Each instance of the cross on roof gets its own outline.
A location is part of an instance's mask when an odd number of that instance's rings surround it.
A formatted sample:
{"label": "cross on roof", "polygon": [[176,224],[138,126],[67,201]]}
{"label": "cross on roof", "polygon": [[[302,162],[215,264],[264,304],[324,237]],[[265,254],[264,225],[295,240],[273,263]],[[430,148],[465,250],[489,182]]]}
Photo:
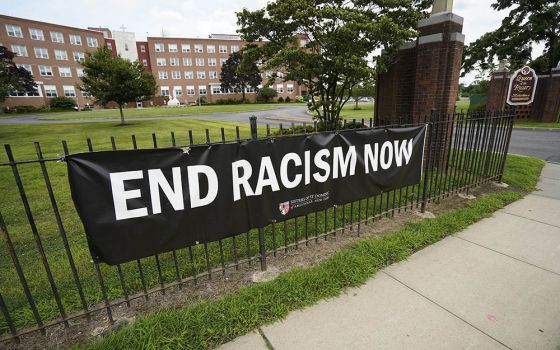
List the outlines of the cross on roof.
{"label": "cross on roof", "polygon": [[123,32],[128,28],[124,26],[124,23],[120,28]]}

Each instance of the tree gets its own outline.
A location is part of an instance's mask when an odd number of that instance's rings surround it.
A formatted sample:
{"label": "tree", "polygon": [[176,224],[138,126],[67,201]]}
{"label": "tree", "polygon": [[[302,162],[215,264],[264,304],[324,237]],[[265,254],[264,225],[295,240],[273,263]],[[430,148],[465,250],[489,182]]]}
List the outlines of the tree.
{"label": "tree", "polygon": [[238,51],[231,54],[229,58],[222,64],[220,79],[222,90],[232,90],[237,93],[241,92],[242,94],[243,103],[245,103],[245,92],[247,87],[251,87],[255,90],[262,81],[262,79],[258,68],[255,62],[246,62],[242,65],[243,56],[242,52]]}
{"label": "tree", "polygon": [[84,68],[84,76],[81,78],[82,82],[79,87],[82,91],[90,93],[95,99],[97,104],[105,104],[114,101],[119,107],[121,120],[121,124],[125,123],[123,111],[122,109],[125,104],[132,101],[140,101],[150,99],[155,95],[157,87],[155,80],[152,74],[145,71],[143,65],[137,61],[131,62],[118,56],[113,58],[110,50],[106,47],[102,47],[92,53],[86,53],[85,60],[81,63]]}
{"label": "tree", "polygon": [[[286,81],[292,80],[307,87],[311,99],[309,106],[325,129],[334,129],[340,121],[340,111],[351,95],[352,88],[363,82],[371,80],[377,72],[383,71],[390,56],[407,40],[417,35],[415,28],[419,20],[424,17],[424,10],[431,6],[431,1],[418,0],[365,1],[359,0],[277,0],[267,4],[265,8],[254,11],[244,10],[237,13],[239,32],[248,43],[244,49],[245,60],[264,63],[260,68],[285,72],[282,78]],[[272,84],[278,75],[273,73],[267,84]]]}
{"label": "tree", "polygon": [[[496,0],[491,6],[496,10],[503,10],[510,9],[509,14],[503,19],[500,28],[485,34],[465,48],[463,63],[464,74],[474,69],[488,70],[494,67],[495,60],[507,59],[512,69],[519,68],[525,64],[534,62],[541,73],[549,73],[560,60],[560,3],[556,0],[527,1],[523,0]],[[532,45],[544,42],[545,49],[543,55],[531,62]]]}
{"label": "tree", "polygon": [[259,96],[263,98],[266,102],[269,102],[272,98],[276,97],[278,93],[275,89],[268,87],[263,87],[263,88],[259,90]]}
{"label": "tree", "polygon": [[18,67],[13,61],[15,54],[3,46],[0,46],[0,103],[5,101],[11,94],[17,91],[30,92],[34,92],[37,85],[34,81],[32,74],[22,67]]}
{"label": "tree", "polygon": [[358,85],[353,88],[351,93],[351,97],[355,99],[355,104],[354,108],[355,110],[359,110],[360,109],[359,104],[359,100],[363,98],[370,97],[374,97],[375,93],[375,86],[372,82],[368,82],[361,85]]}

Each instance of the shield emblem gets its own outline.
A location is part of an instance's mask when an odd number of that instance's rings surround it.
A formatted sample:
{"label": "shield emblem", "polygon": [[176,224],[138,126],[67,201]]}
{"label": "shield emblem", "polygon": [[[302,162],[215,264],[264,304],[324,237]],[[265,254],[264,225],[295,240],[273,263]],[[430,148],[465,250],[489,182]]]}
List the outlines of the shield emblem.
{"label": "shield emblem", "polygon": [[289,202],[288,200],[287,202],[283,202],[279,204],[279,210],[282,215],[287,215],[290,209]]}

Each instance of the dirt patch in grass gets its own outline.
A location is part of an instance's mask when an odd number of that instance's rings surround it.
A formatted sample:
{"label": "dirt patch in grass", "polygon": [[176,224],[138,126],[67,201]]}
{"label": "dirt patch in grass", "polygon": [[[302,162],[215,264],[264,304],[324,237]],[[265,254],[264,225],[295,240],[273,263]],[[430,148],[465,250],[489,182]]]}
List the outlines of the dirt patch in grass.
{"label": "dirt patch in grass", "polygon": [[[212,300],[255,283],[262,278],[259,261],[253,261],[251,265],[247,264],[240,265],[238,269],[230,268],[224,273],[219,269],[212,274],[212,278],[203,278],[166,290],[165,294],[158,292],[151,294],[147,301],[143,298],[132,300],[129,307],[123,302],[120,306],[112,308],[115,323],[111,325],[105,310],[94,313],[89,322],[82,317],[69,321],[69,328],[62,325],[48,327],[46,336],[33,332],[23,336],[20,344],[13,341],[2,343],[8,349],[28,349],[63,348],[79,342],[84,342],[98,338],[131,322],[138,316],[157,312],[158,310],[183,307],[201,301]],[[409,206],[407,209],[396,210],[387,215],[341,228],[334,234],[316,239],[311,236],[309,241],[267,256],[268,274],[265,278],[269,279],[294,268],[316,266],[336,252],[350,246],[360,239],[386,235],[396,231],[406,223],[422,220]],[[435,200],[427,205],[427,210],[438,215],[463,207],[468,200],[455,196]],[[468,192],[477,197],[497,189],[493,184],[487,184]]]}

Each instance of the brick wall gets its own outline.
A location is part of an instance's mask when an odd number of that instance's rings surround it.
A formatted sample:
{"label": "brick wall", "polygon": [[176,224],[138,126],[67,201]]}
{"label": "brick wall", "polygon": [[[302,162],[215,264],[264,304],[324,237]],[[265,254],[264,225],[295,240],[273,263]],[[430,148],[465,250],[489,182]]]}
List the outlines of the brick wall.
{"label": "brick wall", "polygon": [[[553,70],[552,74],[548,75],[540,75],[538,79],[534,100],[532,104],[525,106],[516,106],[516,119],[531,119],[539,121],[557,121],[560,116],[560,70]],[[506,102],[510,81],[510,73],[505,71],[500,71],[493,74],[490,82],[487,103],[487,110],[506,110],[511,108]]]}

